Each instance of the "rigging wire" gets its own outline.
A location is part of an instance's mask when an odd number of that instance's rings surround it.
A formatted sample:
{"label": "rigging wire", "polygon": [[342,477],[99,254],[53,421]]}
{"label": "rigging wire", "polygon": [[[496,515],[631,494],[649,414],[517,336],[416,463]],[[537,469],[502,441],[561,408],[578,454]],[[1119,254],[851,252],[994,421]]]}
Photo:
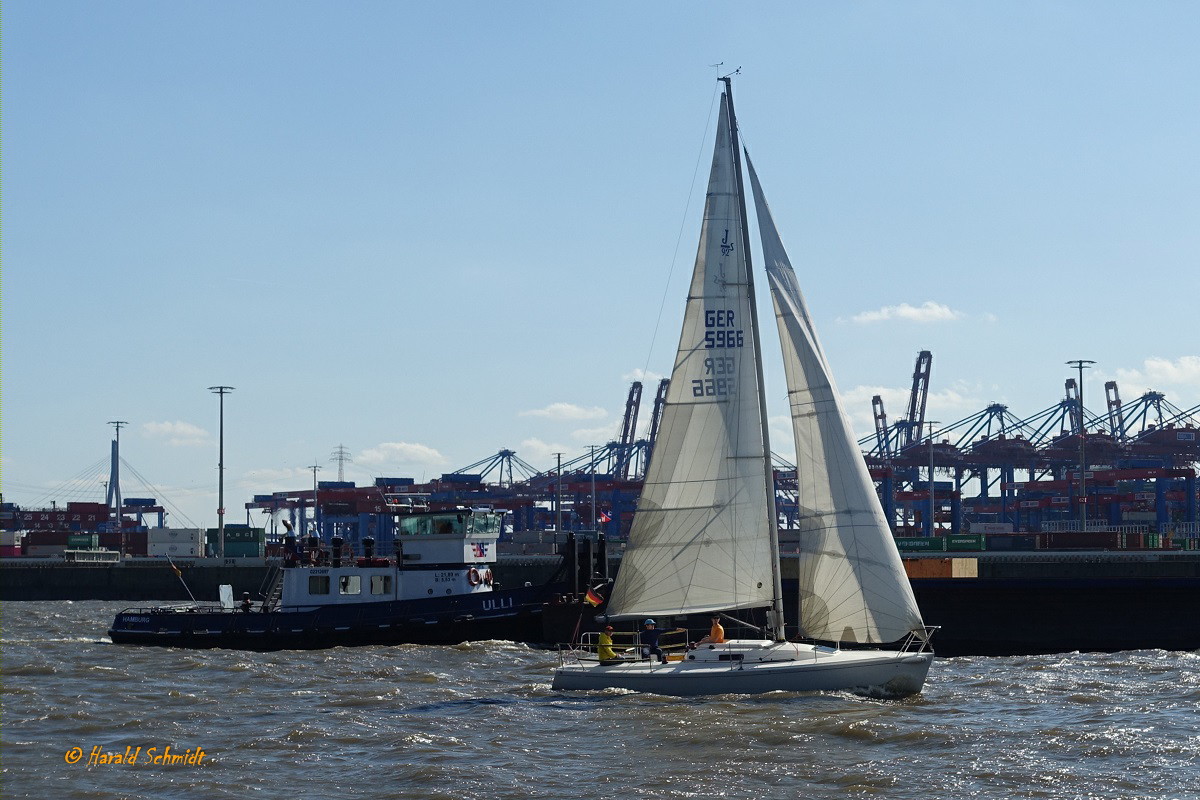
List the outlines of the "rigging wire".
{"label": "rigging wire", "polygon": [[94,496],[93,492],[101,486],[107,474],[105,466],[109,459],[101,458],[86,467],[76,474],[50,489],[39,487],[41,494],[37,496],[28,504],[32,507],[41,506],[58,499],[75,500],[90,496]]}
{"label": "rigging wire", "polygon": [[186,523],[189,528],[196,528],[201,527],[192,520],[176,505],[168,498],[166,498],[160,490],[154,486],[146,479],[130,464],[123,458],[121,458],[121,464],[147,489],[153,494],[160,504],[170,507],[172,513]]}

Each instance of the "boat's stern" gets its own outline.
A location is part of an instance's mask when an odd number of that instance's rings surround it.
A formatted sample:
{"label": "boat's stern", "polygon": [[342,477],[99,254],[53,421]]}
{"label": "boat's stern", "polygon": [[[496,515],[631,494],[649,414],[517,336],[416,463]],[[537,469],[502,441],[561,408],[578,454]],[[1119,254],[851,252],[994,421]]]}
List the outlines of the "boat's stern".
{"label": "boat's stern", "polygon": [[124,609],[117,613],[112,624],[107,632],[111,640],[118,644],[143,642],[156,636],[159,626],[155,624],[154,617],[157,609],[143,608]]}

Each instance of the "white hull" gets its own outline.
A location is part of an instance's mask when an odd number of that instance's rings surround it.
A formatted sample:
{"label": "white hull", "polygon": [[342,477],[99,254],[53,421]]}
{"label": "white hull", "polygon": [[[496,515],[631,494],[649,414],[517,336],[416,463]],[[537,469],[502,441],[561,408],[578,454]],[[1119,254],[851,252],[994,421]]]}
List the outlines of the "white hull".
{"label": "white hull", "polygon": [[749,694],[776,691],[848,691],[873,697],[901,697],[920,693],[933,658],[932,652],[865,650],[843,650],[806,644],[736,641],[690,652],[685,660],[663,664],[641,661],[601,666],[592,656],[568,655],[553,677],[552,688],[563,690],[591,690],[615,688],[674,696],[721,694]]}

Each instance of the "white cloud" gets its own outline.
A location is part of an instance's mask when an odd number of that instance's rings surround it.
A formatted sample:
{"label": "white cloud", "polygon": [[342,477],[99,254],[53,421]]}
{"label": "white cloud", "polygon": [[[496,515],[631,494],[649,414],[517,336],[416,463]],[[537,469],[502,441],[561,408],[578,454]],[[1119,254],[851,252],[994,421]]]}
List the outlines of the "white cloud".
{"label": "white cloud", "polygon": [[564,462],[578,455],[577,448],[555,443],[548,443],[536,438],[531,438],[522,441],[517,451],[521,458],[536,468],[544,470],[552,468],[556,463],[556,453],[562,453]]}
{"label": "white cloud", "polygon": [[302,467],[293,468],[264,468],[249,470],[242,475],[243,486],[256,487],[266,486],[271,487],[269,491],[286,490],[292,490],[298,487],[311,487],[312,474],[309,469]]}
{"label": "white cloud", "polygon": [[444,466],[448,460],[438,450],[422,444],[402,442],[385,442],[364,450],[355,457],[355,463],[369,467],[383,467],[389,469],[411,470]]}
{"label": "white cloud", "polygon": [[606,417],[607,413],[604,409],[597,407],[588,408],[569,403],[557,402],[543,408],[519,412],[521,416],[528,416],[543,417],[558,420],[575,420],[598,419]]}
{"label": "white cloud", "polygon": [[164,439],[169,446],[198,446],[210,444],[212,440],[211,434],[206,430],[190,423],[177,421],[175,422],[152,422],[144,423],[141,427],[143,436],[156,439]]}
{"label": "white cloud", "polygon": [[962,318],[966,316],[963,312],[953,310],[949,306],[931,301],[927,301],[920,306],[915,307],[907,303],[903,303],[893,306],[886,306],[878,310],[863,312],[852,317],[852,321],[862,324],[893,320],[902,320],[921,323],[950,321]]}
{"label": "white cloud", "polygon": [[657,390],[657,385],[661,380],[667,376],[643,369],[638,368],[621,376],[623,381],[628,382],[639,381],[644,384],[644,390],[652,386]]}
{"label": "white cloud", "polygon": [[604,426],[595,428],[577,429],[571,433],[571,438],[576,441],[599,445],[607,443],[616,439],[617,435],[612,426]]}
{"label": "white cloud", "polygon": [[[1150,390],[1182,389],[1192,394],[1200,389],[1200,356],[1183,356],[1175,361],[1163,358],[1153,357],[1145,360],[1141,369],[1117,369],[1117,380],[1122,389],[1123,398],[1130,398],[1130,391],[1143,392]],[[1186,405],[1196,398],[1190,396],[1183,401]]]}

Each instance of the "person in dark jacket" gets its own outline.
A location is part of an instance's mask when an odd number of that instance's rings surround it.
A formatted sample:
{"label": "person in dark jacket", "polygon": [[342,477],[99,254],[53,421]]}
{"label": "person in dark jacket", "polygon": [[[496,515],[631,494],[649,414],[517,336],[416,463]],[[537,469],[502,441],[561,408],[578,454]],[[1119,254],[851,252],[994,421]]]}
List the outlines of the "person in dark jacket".
{"label": "person in dark jacket", "polygon": [[659,645],[659,638],[665,633],[683,631],[682,627],[670,630],[658,629],[654,619],[647,619],[643,624],[643,629],[640,635],[640,642],[643,656],[657,656],[661,663],[666,663],[667,659]]}

